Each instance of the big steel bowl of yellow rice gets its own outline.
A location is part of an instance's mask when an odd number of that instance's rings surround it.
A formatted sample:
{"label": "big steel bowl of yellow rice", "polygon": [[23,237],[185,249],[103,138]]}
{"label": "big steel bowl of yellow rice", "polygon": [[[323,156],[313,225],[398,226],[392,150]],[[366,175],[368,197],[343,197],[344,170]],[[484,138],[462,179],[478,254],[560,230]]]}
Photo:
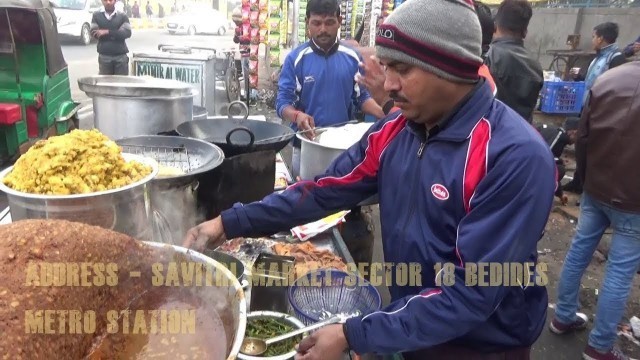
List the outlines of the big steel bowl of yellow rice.
{"label": "big steel bowl of yellow rice", "polygon": [[74,130],[67,134],[39,141],[17,160],[14,165],[0,172],[0,191],[7,194],[12,221],[27,219],[62,219],[94,225],[120,232],[141,240],[150,240],[152,227],[148,211],[147,185],[158,173],[158,165],[155,160],[137,155],[122,152],[119,146],[103,134],[95,130]]}

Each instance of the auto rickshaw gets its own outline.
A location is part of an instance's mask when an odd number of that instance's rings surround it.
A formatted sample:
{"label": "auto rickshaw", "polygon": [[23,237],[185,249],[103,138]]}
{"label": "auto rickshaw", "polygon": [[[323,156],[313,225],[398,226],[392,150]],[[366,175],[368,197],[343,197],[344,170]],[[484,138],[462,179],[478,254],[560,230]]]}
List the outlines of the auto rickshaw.
{"label": "auto rickshaw", "polygon": [[52,7],[48,0],[1,0],[0,5],[0,163],[15,159],[37,141],[55,135],[60,135],[78,127],[77,112],[80,105],[72,100],[68,69],[60,45],[57,31],[56,18]]}

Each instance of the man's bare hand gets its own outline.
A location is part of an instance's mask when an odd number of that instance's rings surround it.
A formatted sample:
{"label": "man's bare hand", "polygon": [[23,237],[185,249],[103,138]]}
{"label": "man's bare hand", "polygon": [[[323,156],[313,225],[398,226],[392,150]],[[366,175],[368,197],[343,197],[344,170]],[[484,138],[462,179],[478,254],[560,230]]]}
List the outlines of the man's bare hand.
{"label": "man's bare hand", "polygon": [[633,46],[633,52],[636,53],[640,52],[640,42],[635,42]]}
{"label": "man's bare hand", "polygon": [[193,249],[201,252],[207,248],[212,248],[214,249],[220,245],[226,240],[226,236],[220,215],[212,220],[204,222],[190,229],[187,233],[183,241],[183,247]]}
{"label": "man's bare hand", "polygon": [[380,105],[382,106],[388,97],[388,93],[384,89],[384,85],[386,78],[383,66],[380,63],[379,59],[374,56],[370,56],[369,58],[365,58],[360,65],[364,73],[359,75],[356,80],[360,85],[365,87],[369,92],[374,100]]}
{"label": "man's bare hand", "polygon": [[[296,120],[296,124],[299,130],[307,130],[314,129],[315,125],[313,117],[312,117],[307,114],[300,112],[297,116]],[[312,139],[316,138],[315,137],[315,131],[312,130],[305,133],[304,134],[307,138]]]}
{"label": "man's bare hand", "polygon": [[104,29],[93,30],[92,34],[95,38],[99,38],[103,36],[108,34],[110,30]]}
{"label": "man's bare hand", "polygon": [[302,340],[298,345],[295,360],[339,360],[343,358],[343,352],[349,348],[341,325],[328,325],[321,328]]}

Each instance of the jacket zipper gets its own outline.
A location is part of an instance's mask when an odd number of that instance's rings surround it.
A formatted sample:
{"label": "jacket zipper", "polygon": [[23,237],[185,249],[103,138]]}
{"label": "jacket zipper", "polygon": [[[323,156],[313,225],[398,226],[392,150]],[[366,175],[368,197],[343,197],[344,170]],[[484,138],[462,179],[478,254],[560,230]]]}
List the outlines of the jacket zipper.
{"label": "jacket zipper", "polygon": [[421,143],[417,153],[418,159],[421,159],[422,157],[423,152],[426,145],[426,140],[422,142]]}
{"label": "jacket zipper", "polygon": [[[407,232],[408,226],[412,218],[415,211],[415,201],[411,201],[409,210],[408,214],[405,219],[406,220],[402,229],[404,230],[405,238]],[[429,133],[426,131],[427,136],[425,140],[421,141],[419,148],[417,152],[418,159],[421,159],[425,149]],[[416,186],[416,182],[414,181],[411,187],[410,195],[409,199],[414,199],[415,197]],[[412,179],[418,179],[417,175],[420,171],[419,167],[417,167],[414,173]]]}

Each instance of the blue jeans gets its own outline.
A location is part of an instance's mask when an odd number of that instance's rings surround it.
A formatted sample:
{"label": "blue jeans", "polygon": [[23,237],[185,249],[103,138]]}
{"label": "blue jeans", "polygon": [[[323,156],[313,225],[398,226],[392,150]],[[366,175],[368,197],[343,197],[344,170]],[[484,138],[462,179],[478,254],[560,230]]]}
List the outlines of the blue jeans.
{"label": "blue jeans", "polygon": [[640,264],[640,214],[619,211],[592,198],[587,193],[583,193],[579,218],[576,233],[564,262],[559,284],[557,305],[555,315],[558,321],[567,324],[575,321],[578,308],[578,298],[581,279],[585,270],[589,264],[605,230],[610,226],[614,231],[609,251],[604,280],[600,288],[595,323],[588,340],[589,345],[600,351],[609,351],[613,346],[617,337],[617,326],[623,315],[633,279]]}

